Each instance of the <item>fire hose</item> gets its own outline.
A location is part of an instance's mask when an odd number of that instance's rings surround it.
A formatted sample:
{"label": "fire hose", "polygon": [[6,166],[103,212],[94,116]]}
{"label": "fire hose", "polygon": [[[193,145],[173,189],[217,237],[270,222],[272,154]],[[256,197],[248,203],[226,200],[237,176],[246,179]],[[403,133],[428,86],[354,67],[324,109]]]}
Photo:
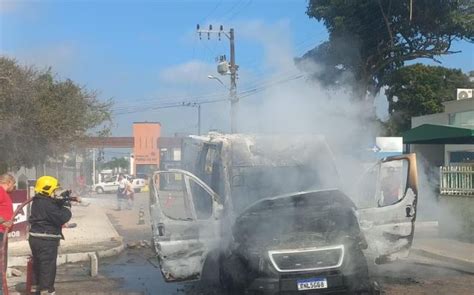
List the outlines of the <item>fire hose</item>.
{"label": "fire hose", "polygon": [[[8,257],[8,234],[9,230],[7,230],[3,236],[2,245],[2,252],[0,256],[0,265],[2,278],[2,290],[4,295],[9,295],[9,292],[7,282],[7,274],[6,269],[7,271]],[[11,220],[14,221],[17,215],[21,212],[26,205],[27,205],[34,200],[31,198],[19,205],[16,209]],[[66,199],[70,201],[81,202],[80,198],[70,196],[71,191],[66,191],[66,194],[61,194],[60,199]]]}

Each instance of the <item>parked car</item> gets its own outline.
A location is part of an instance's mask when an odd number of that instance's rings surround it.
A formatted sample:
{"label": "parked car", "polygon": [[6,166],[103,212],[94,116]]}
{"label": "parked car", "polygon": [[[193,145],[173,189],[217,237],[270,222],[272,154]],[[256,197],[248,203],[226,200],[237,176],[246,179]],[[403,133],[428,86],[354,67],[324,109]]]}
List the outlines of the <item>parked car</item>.
{"label": "parked car", "polygon": [[[97,193],[99,194],[108,193],[116,193],[119,185],[119,180],[118,182],[119,175],[115,175],[105,180],[94,185],[92,189]],[[131,177],[127,175],[123,175],[132,183],[132,187],[137,189],[141,188],[140,186],[141,182],[139,180],[134,186],[134,184]]]}
{"label": "parked car", "polygon": [[130,181],[133,189],[135,193],[137,193],[141,191],[145,186],[147,182],[147,180],[142,178],[132,178],[132,179],[128,181]]}
{"label": "parked car", "polygon": [[[192,137],[183,144],[183,170],[158,171],[154,175],[150,190],[153,243],[164,279],[168,282],[199,279],[207,269],[216,269],[222,286],[235,292],[278,294],[282,292],[362,292],[372,290],[368,272],[367,259],[379,264],[390,262],[407,255],[413,239],[417,197],[416,156],[412,154],[386,158],[375,165],[361,181],[358,189],[347,195],[339,189],[339,179],[330,149],[322,137],[271,137],[211,134],[207,137]],[[389,190],[381,182],[391,174],[392,184]],[[393,196],[387,197],[388,193],[397,193],[397,198],[393,202]]]}

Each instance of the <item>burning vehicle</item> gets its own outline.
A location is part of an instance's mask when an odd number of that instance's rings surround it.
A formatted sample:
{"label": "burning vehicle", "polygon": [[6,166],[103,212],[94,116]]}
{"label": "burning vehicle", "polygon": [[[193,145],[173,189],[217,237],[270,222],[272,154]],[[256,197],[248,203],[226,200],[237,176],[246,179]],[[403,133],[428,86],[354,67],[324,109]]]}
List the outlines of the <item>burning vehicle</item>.
{"label": "burning vehicle", "polygon": [[386,158],[369,170],[359,183],[358,187],[349,194],[342,192],[339,178],[330,149],[321,136],[265,136],[211,134],[205,137],[190,137],[183,145],[183,170],[158,171],[154,174],[150,194],[153,240],[162,273],[167,282],[200,279],[210,261],[216,261],[221,286],[231,291],[269,294],[318,292],[364,292],[370,290],[367,259],[379,264],[390,262],[407,255],[412,242],[416,215],[417,191],[416,159],[414,154]]}

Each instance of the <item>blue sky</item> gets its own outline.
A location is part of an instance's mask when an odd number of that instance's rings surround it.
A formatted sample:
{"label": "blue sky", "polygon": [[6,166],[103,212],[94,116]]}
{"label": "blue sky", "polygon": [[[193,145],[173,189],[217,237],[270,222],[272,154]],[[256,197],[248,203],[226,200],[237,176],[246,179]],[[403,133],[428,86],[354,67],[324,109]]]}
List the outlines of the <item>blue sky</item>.
{"label": "blue sky", "polygon": [[[224,37],[220,43],[214,35],[209,41],[205,35],[200,41],[195,31],[197,22],[206,28],[210,23],[216,28],[222,23],[226,29],[235,27],[237,60],[240,67],[239,89],[246,89],[267,82],[280,60],[280,54],[299,56],[327,38],[327,33],[323,25],[305,16],[307,0],[271,0],[173,1],[108,0],[32,1],[0,0],[0,53],[13,57],[24,63],[45,67],[51,66],[60,78],[70,78],[90,89],[98,90],[102,99],[113,98],[115,102],[115,110],[119,115],[115,117],[113,135],[127,135],[131,133],[131,123],[135,121],[161,121],[165,134],[171,135],[176,132],[196,133],[196,109],[189,107],[153,110],[152,108],[170,102],[226,98],[226,89],[214,81],[207,79],[208,74],[216,75],[214,59],[219,55],[228,53],[228,42]],[[463,53],[440,58],[444,66],[458,68],[466,72],[474,69],[473,45],[465,42],[457,42],[453,49]],[[214,129],[226,129],[228,125],[228,104],[218,104],[203,108],[203,130]],[[281,73],[277,78],[287,78],[292,73]]]}

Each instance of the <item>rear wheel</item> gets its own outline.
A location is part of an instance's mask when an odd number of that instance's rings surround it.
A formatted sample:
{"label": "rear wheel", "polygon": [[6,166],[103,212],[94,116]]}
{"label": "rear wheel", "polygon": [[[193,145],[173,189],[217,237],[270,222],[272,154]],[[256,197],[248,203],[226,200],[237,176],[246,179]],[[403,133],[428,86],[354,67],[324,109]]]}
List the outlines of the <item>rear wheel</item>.
{"label": "rear wheel", "polygon": [[101,187],[97,187],[95,191],[96,191],[96,193],[100,194],[104,193],[104,189]]}

